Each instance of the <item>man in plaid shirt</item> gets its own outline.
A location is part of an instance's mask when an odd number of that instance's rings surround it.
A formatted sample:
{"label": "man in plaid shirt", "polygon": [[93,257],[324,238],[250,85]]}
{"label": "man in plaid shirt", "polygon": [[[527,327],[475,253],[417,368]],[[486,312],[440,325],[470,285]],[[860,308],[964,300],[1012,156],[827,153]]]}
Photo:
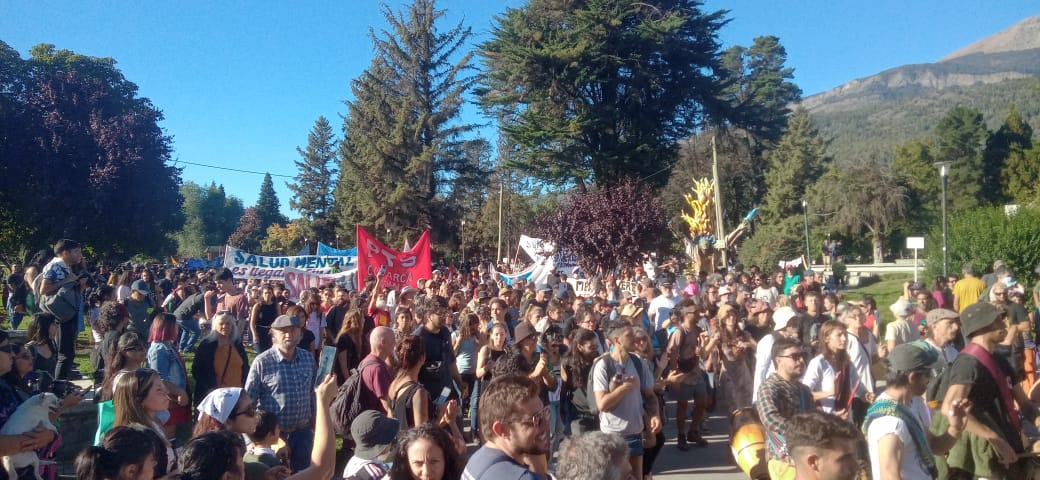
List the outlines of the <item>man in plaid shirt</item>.
{"label": "man in plaid shirt", "polygon": [[296,347],[302,336],[302,320],[288,315],[281,315],[272,323],[270,331],[274,346],[257,356],[251,365],[245,385],[245,389],[262,410],[277,413],[282,436],[291,450],[291,468],[295,473],[311,466],[310,456],[313,444],[313,422],[316,412],[315,408],[314,379],[317,365],[311,352]]}
{"label": "man in plaid shirt", "polygon": [[768,445],[769,470],[771,478],[776,479],[794,478],[794,470],[790,463],[790,457],[787,447],[786,436],[790,420],[795,415],[815,408],[812,391],[799,381],[805,369],[806,359],[798,340],[787,338],[779,338],[773,346],[772,355],[777,371],[770,375],[760,387],[757,398],[757,407],[758,413],[767,433]]}

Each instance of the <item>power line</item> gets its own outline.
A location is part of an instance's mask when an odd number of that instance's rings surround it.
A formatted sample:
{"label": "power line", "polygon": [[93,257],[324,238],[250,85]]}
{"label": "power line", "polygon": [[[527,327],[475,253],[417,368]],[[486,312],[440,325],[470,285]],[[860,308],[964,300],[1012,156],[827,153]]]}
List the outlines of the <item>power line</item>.
{"label": "power line", "polygon": [[182,163],[191,165],[226,170],[239,172],[263,175],[269,174],[273,177],[296,178],[290,175],[276,174],[267,172],[263,172],[240,169],[197,163],[180,160],[176,160],[172,163]]}

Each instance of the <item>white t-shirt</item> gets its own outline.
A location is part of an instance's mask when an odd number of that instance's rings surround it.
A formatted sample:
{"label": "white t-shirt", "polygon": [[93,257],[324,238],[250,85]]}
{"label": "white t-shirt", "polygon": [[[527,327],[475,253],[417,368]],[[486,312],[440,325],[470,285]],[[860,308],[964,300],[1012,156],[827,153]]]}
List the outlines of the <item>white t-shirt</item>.
{"label": "white t-shirt", "polygon": [[873,338],[873,334],[868,331],[866,335],[867,339],[866,345],[863,344],[849,331],[846,345],[846,349],[853,366],[867,392],[874,393],[874,381],[871,363],[874,354],[871,351],[872,347],[876,352],[876,342]]}
{"label": "white t-shirt", "polygon": [[775,338],[772,333],[768,333],[759,340],[756,349],[756,360],[753,381],[752,403],[757,402],[757,395],[760,387],[767,377],[775,371],[775,367],[772,356],[772,348],[775,342]]}
{"label": "white t-shirt", "polygon": [[677,302],[676,297],[667,297],[663,295],[659,295],[650,302],[648,309],[648,313],[654,321],[654,326],[655,330],[660,330],[664,322],[669,319],[671,310],[676,306]]}
{"label": "white t-shirt", "polygon": [[[878,446],[881,439],[888,434],[896,434],[903,446],[902,459],[900,467],[900,473],[903,480],[924,480],[932,478],[920,459],[917,446],[905,422],[897,417],[886,416],[872,421],[867,431],[867,441],[872,470],[872,479],[877,480],[882,480]],[[925,429],[930,423],[930,414],[926,405],[920,397],[914,396],[908,408]],[[886,393],[882,393],[878,398],[892,400]]]}
{"label": "white t-shirt", "polygon": [[778,298],[778,293],[775,287],[766,288],[762,287],[757,287],[753,293],[753,297],[757,300],[764,301],[769,304],[771,309],[775,308]]}

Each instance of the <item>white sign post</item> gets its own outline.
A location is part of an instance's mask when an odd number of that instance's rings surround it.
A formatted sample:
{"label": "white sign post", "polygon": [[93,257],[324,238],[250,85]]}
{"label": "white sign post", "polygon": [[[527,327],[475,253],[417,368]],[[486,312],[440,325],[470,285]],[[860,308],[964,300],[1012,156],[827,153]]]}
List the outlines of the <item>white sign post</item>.
{"label": "white sign post", "polygon": [[917,282],[918,280],[918,250],[923,249],[924,247],[924,237],[907,237],[906,242],[907,246],[906,248],[914,250],[914,281]]}

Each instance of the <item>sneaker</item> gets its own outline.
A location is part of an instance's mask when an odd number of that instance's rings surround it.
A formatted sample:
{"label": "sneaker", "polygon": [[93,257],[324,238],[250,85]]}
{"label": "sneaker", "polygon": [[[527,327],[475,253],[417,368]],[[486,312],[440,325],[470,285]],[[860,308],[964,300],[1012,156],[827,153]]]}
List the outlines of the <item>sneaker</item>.
{"label": "sneaker", "polygon": [[685,435],[679,434],[677,437],[677,448],[681,451],[689,451],[689,448],[686,436]]}

